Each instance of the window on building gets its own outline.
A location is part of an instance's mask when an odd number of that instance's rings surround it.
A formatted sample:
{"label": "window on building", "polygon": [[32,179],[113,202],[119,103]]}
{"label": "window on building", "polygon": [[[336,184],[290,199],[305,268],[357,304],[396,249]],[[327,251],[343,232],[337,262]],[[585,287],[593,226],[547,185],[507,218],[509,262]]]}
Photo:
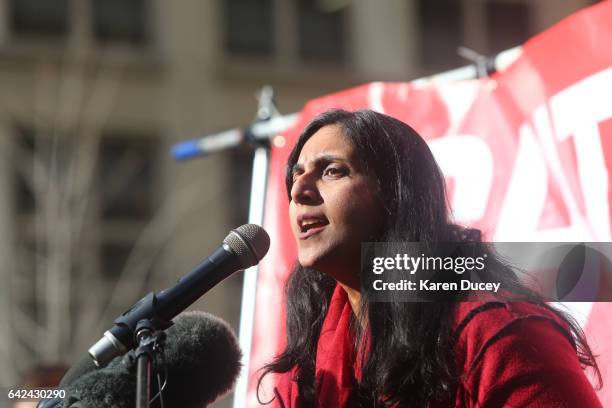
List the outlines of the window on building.
{"label": "window on building", "polygon": [[16,172],[15,179],[15,202],[14,204],[17,211],[22,214],[30,214],[34,212],[36,207],[36,202],[34,193],[31,185],[31,181],[26,179],[21,172]]}
{"label": "window on building", "polygon": [[418,3],[419,21],[421,22],[421,47],[422,64],[429,69],[440,70],[454,68],[464,63],[462,59],[458,56],[456,51],[459,46],[463,45],[463,2],[456,0],[420,0]]}
{"label": "window on building", "polygon": [[503,51],[522,44],[534,34],[531,29],[529,9],[531,5],[526,3],[518,2],[510,2],[488,1],[485,6],[489,47],[487,51],[488,55],[493,55]]}
{"label": "window on building", "polygon": [[48,187],[50,180],[57,185],[57,180],[61,180],[68,168],[72,154],[73,145],[64,136],[56,137],[46,134],[37,134],[32,127],[18,126],[15,130],[15,146],[16,152],[13,166],[15,173],[15,200],[14,204],[17,211],[22,214],[29,214],[35,211],[37,205],[33,186],[35,182],[45,182]]}
{"label": "window on building", "polygon": [[10,26],[12,32],[19,35],[65,36],[69,30],[69,0],[10,0],[9,5]]}
{"label": "window on building", "polygon": [[152,216],[155,185],[154,163],[157,157],[158,145],[155,140],[133,137],[119,137],[111,136],[103,138],[101,145],[99,163],[99,181],[101,200],[101,210],[102,218],[106,220],[144,220]]}
{"label": "window on building", "polygon": [[273,0],[225,0],[222,2],[224,17],[224,45],[226,50],[230,53],[252,55],[260,55],[264,56],[273,54],[274,48],[274,25]]}
{"label": "window on building", "polygon": [[326,10],[322,8],[322,2],[319,0],[298,0],[298,11],[299,19],[298,23],[299,37],[299,56],[305,60],[336,61],[340,61],[344,60],[345,54],[345,8],[338,10]]}
{"label": "window on building", "polygon": [[[156,175],[154,165],[158,156],[159,145],[156,139],[134,136],[110,136],[101,138],[95,183],[102,219],[114,221],[145,221],[152,217]],[[67,171],[74,171],[73,165],[77,146],[73,139],[68,137],[54,138],[36,135],[32,128],[18,127],[16,131],[15,145],[14,182],[14,207],[19,214],[30,215],[39,210],[34,191],[35,178],[40,177],[37,181],[46,183],[43,188],[53,185],[57,189],[59,194],[65,194]]]}
{"label": "window on building", "polygon": [[114,281],[119,277],[126,265],[132,250],[132,246],[124,243],[104,243],[101,247],[101,271],[105,279],[108,279]]}
{"label": "window on building", "polygon": [[36,203],[32,177],[32,159],[34,152],[34,139],[32,129],[17,128],[16,133],[15,148],[19,150],[13,157],[16,162],[13,163],[14,173],[15,190],[13,196],[15,200],[14,207],[19,214],[30,214],[34,212],[36,207]]}
{"label": "window on building", "polygon": [[275,22],[281,19],[291,19],[288,23],[294,31],[283,51],[289,59],[298,58],[304,61],[321,61],[340,62],[345,59],[346,49],[346,7],[335,9],[325,8],[326,2],[319,0],[289,0],[281,5],[279,1],[267,0],[225,0],[223,4],[224,20],[224,48],[229,54],[250,56],[271,56],[278,52],[275,45],[281,41]]}
{"label": "window on building", "polygon": [[148,23],[149,22],[150,4],[149,0],[92,0],[93,31],[95,39],[101,42],[107,42],[111,41],[135,44],[140,44],[147,43],[150,39]]}
{"label": "window on building", "polygon": [[[9,17],[11,32],[18,36],[26,36],[39,38],[48,37],[66,37],[70,35],[86,35],[91,34],[95,40],[102,43],[111,42],[119,42],[139,45],[148,43],[150,39],[150,0],[81,0],[77,3],[69,0],[9,0]],[[88,28],[84,33],[78,33],[70,26],[74,16],[87,20]],[[75,7],[85,5],[86,7]]]}

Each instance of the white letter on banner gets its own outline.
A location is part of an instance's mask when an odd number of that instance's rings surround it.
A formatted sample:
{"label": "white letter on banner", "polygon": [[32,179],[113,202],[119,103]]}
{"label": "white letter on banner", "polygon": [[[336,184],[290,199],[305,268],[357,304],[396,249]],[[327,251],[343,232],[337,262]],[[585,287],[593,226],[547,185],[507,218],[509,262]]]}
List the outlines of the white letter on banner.
{"label": "white letter on banner", "polygon": [[377,112],[385,114],[385,110],[382,101],[385,89],[384,90],[385,85],[381,82],[372,82],[368,88],[368,99],[371,109]]}
{"label": "white letter on banner", "polygon": [[[551,240],[556,236],[559,240],[563,235],[570,239],[588,239],[591,235],[588,230],[585,218],[579,209],[576,198],[571,189],[565,169],[561,162],[553,132],[552,125],[547,105],[542,105],[537,107],[532,115],[537,137],[540,142],[549,174],[556,183],[559,189],[563,203],[569,214],[569,227],[566,227],[539,232],[543,239]],[[543,238],[550,234],[551,238]]]}
{"label": "white letter on banner", "polygon": [[542,155],[530,125],[524,124],[520,128],[516,158],[511,175],[509,184],[500,213],[494,239],[496,241],[508,241],[529,239],[525,236],[535,231],[538,225],[546,199],[548,177],[545,163],[542,159]]}
{"label": "white letter on banner", "polygon": [[451,203],[455,219],[459,222],[467,222],[479,220],[483,217],[488,204],[493,175],[493,158],[489,147],[483,139],[470,135],[457,135],[444,137],[430,141],[429,146],[444,175],[455,179],[455,186]]}
{"label": "white letter on banner", "polygon": [[608,68],[582,80],[553,96],[550,101],[551,111],[556,133],[557,139],[562,141],[573,135],[580,182],[583,194],[588,222],[593,234],[593,238],[599,241],[608,241],[612,238],[610,228],[609,209],[611,203],[608,202],[609,176],[605,160],[598,123],[612,118],[612,104],[609,99],[612,94],[612,68]]}

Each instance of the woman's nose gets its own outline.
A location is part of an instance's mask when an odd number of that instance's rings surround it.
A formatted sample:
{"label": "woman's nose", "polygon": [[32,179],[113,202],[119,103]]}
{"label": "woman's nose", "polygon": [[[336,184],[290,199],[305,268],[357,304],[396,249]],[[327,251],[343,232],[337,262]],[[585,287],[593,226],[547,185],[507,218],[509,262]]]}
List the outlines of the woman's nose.
{"label": "woman's nose", "polygon": [[320,200],[320,195],[317,188],[315,179],[307,174],[303,174],[298,176],[294,182],[291,191],[291,200],[298,204],[311,205],[316,205]]}

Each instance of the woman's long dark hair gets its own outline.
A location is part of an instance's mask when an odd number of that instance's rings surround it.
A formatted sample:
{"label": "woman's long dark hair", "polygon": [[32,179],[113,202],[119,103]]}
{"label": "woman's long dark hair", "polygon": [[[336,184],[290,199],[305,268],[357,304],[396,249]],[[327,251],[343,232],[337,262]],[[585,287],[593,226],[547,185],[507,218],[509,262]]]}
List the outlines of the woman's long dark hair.
{"label": "woman's long dark hair", "polygon": [[[444,178],[426,142],[410,127],[397,119],[368,110],[353,112],[333,110],[317,116],[305,129],[291,153],[287,164],[286,187],[289,196],[292,185],[291,170],[307,140],[324,126],[337,125],[354,148],[366,171],[378,181],[381,201],[384,206],[383,232],[376,240],[383,242],[419,242],[480,241],[480,231],[463,228],[452,223],[447,205]],[[368,302],[367,296],[362,296],[362,311],[366,317],[370,338],[369,351],[364,362],[361,381],[353,396],[358,406],[383,406],[422,407],[434,401],[452,405],[457,380],[461,374],[455,368],[453,355],[456,302],[411,303],[407,302]],[[315,366],[316,350],[320,332],[336,282],[326,274],[297,265],[286,285],[287,309],[287,347],[273,362],[264,367],[260,380],[268,373],[285,373],[296,367],[301,407],[315,407]],[[566,321],[573,337],[580,362],[585,366],[592,366],[600,376],[593,355],[578,324],[567,315],[546,305],[537,295],[522,286],[511,269],[494,256],[490,256],[486,265],[494,265],[488,272],[517,298],[539,304],[551,310]]]}

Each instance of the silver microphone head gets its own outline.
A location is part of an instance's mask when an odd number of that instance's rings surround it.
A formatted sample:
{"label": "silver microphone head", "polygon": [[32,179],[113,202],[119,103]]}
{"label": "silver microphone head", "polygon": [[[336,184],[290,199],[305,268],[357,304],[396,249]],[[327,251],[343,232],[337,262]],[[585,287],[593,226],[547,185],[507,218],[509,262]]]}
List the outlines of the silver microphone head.
{"label": "silver microphone head", "polygon": [[270,243],[270,238],[266,231],[258,225],[254,224],[245,224],[231,231],[223,241],[230,249],[234,253],[239,256],[243,269],[256,265],[266,254],[269,249]]}

